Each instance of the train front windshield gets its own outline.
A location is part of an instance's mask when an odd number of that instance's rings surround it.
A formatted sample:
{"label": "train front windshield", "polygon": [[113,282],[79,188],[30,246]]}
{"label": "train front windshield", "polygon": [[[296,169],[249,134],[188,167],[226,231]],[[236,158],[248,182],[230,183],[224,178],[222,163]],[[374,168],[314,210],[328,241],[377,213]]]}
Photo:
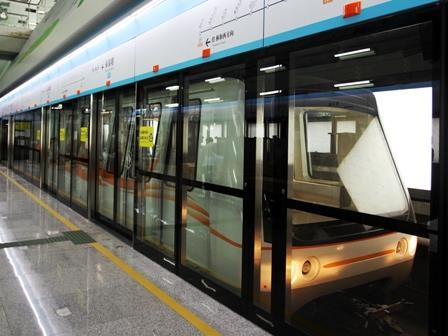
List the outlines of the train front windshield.
{"label": "train front windshield", "polygon": [[[293,158],[292,174],[289,181],[289,193],[291,198],[382,216],[413,220],[413,215],[407,192],[401,181],[379,119],[374,95],[368,91],[357,94],[349,94],[336,92],[325,97],[310,98],[306,95],[295,96],[294,107],[290,114],[290,144],[293,150],[290,154]],[[315,223],[309,224],[309,219],[302,220],[301,216],[292,215],[294,245],[326,242],[333,239],[353,236],[372,231],[371,227],[364,225],[316,218]]]}

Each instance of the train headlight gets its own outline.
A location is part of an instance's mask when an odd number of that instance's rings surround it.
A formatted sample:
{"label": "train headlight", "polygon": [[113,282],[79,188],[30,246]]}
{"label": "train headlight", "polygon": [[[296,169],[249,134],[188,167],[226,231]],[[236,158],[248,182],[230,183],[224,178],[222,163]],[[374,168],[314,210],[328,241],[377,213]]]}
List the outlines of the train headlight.
{"label": "train headlight", "polygon": [[408,242],[406,238],[403,238],[399,240],[396,247],[396,254],[399,256],[404,256],[408,251]]}
{"label": "train headlight", "polygon": [[309,257],[307,258],[306,258],[302,265],[302,270],[301,270],[303,278],[308,281],[314,280],[317,276],[320,270],[320,264],[317,258],[315,257]]}
{"label": "train headlight", "polygon": [[311,262],[308,260],[306,261],[305,261],[302,267],[302,274],[305,276],[310,273],[310,272],[312,268]]}

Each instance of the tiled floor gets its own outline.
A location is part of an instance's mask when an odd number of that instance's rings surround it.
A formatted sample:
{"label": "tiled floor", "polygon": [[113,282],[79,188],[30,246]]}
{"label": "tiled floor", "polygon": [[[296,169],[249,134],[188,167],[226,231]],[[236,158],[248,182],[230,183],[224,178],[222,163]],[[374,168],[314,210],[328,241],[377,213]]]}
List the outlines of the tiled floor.
{"label": "tiled floor", "polygon": [[[201,333],[191,324],[137,283],[89,244],[75,245],[69,241],[48,244],[0,249],[0,336],[67,335],[197,335]],[[55,209],[146,277],[209,325],[225,335],[265,335],[265,332],[134,250],[113,236],[45,193],[19,177],[14,176],[20,183]],[[0,175],[0,243],[51,237],[61,235],[67,228],[5,178]],[[5,173],[6,168],[0,168]]]}

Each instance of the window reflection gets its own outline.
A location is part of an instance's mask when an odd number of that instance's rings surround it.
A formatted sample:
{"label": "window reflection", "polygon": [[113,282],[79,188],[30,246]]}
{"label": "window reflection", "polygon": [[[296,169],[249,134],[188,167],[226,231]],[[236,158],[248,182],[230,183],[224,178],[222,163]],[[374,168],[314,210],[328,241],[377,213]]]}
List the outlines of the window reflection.
{"label": "window reflection", "polygon": [[191,84],[189,98],[194,103],[193,107],[201,104],[199,133],[198,137],[196,177],[197,181],[212,183],[225,186],[242,189],[243,177],[244,121],[245,87],[244,82],[238,79],[220,77],[220,80],[206,80]]}
{"label": "window reflection", "polygon": [[[417,219],[428,219],[430,202],[427,192],[430,188],[432,113],[433,90],[431,81],[433,64],[428,51],[430,47],[422,32],[430,35],[431,25],[423,24],[407,28],[291,53],[288,149],[288,198],[296,209],[288,209],[287,236],[286,318],[288,323],[317,335],[325,334],[358,335],[427,335],[428,296],[429,240],[404,233],[388,231],[380,227],[391,217],[406,221],[411,229]],[[291,201],[298,200],[380,216],[376,227],[325,216],[325,211]],[[339,51],[360,49],[367,44],[374,51],[360,57],[334,57]]]}
{"label": "window reflection", "polygon": [[73,160],[74,158],[72,173],[72,202],[78,206],[85,208],[87,208],[88,192],[87,193],[88,179],[88,172],[90,125],[90,97],[86,96],[78,99],[74,113],[73,130]]}
{"label": "window reflection", "polygon": [[[175,176],[176,170],[176,114],[178,110],[178,86],[174,85],[153,88],[147,87],[143,88],[144,96],[144,107],[141,111],[140,117],[139,136],[138,144],[139,148],[139,161],[138,165],[142,172],[139,185],[139,203],[140,213],[138,219],[138,235],[139,239],[169,256],[174,256],[175,216],[175,185],[171,178]],[[154,173],[162,175],[163,180],[146,174]]]}
{"label": "window reflection", "polygon": [[[184,112],[184,178],[200,182],[205,182],[220,187],[243,189],[244,151],[245,83],[240,79],[229,76],[212,76],[208,78],[190,83],[188,94],[189,105]],[[188,266],[205,275],[229,290],[239,295],[241,290],[243,209],[243,199],[223,193],[189,185],[183,187],[187,194],[183,201],[184,215],[185,262]]]}
{"label": "window reflection", "polygon": [[111,221],[114,221],[114,202],[115,170],[116,148],[115,144],[116,132],[116,100],[115,93],[106,93],[103,97],[98,116],[98,140],[97,144],[98,148],[97,162],[98,176],[96,197],[97,197],[96,205],[98,213]]}

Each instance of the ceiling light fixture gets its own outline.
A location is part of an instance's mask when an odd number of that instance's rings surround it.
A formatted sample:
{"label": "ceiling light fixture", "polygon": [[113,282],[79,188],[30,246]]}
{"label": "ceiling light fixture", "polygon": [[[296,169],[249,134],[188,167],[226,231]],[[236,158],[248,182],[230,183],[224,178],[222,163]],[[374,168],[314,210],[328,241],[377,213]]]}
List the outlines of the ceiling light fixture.
{"label": "ceiling light fixture", "polygon": [[281,64],[276,64],[278,65],[269,66],[260,68],[259,70],[262,72],[271,73],[278,71],[284,70],[286,68]]}
{"label": "ceiling light fixture", "polygon": [[346,60],[351,59],[364,57],[371,56],[376,54],[375,51],[370,48],[366,48],[362,49],[356,50],[335,54],[334,56],[335,58],[339,58],[341,60]]}
{"label": "ceiling light fixture", "polygon": [[338,88],[341,90],[345,90],[359,88],[373,87],[375,85],[369,80],[363,80],[365,81],[361,81],[342,83],[334,84],[335,89],[336,88]]}
{"label": "ceiling light fixture", "polygon": [[221,82],[225,81],[225,79],[221,77],[213,77],[215,78],[206,79],[205,82],[212,84]]}
{"label": "ceiling light fixture", "polygon": [[204,99],[204,102],[209,103],[216,103],[224,101],[222,99],[218,97],[219,98],[214,98]]}
{"label": "ceiling light fixture", "polygon": [[258,95],[263,96],[273,95],[277,94],[282,93],[282,90],[272,90],[274,91],[270,91],[262,92]]}

